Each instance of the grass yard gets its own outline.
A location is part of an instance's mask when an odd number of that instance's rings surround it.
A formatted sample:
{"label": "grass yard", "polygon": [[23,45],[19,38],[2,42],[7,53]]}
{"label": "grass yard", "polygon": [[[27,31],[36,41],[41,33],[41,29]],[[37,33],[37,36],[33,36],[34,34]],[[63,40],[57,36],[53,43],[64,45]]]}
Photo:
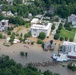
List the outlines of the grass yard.
{"label": "grass yard", "polygon": [[30,23],[26,23],[25,26],[27,28],[31,27],[30,26]]}
{"label": "grass yard", "polygon": [[66,29],[62,28],[59,34],[61,38],[62,37],[65,37],[63,38],[68,37],[68,40],[70,38],[74,38],[75,32],[73,31],[67,31]]}
{"label": "grass yard", "polygon": [[76,28],[73,28],[72,31],[75,32],[76,32]]}

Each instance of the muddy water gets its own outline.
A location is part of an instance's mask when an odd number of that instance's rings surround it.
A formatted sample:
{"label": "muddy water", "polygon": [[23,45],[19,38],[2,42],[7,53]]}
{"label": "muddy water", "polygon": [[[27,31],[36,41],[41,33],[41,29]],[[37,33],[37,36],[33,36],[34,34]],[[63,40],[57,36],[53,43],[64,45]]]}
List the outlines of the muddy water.
{"label": "muddy water", "polygon": [[[20,63],[24,65],[27,63],[32,62],[38,62],[42,63],[44,59],[45,63],[47,61],[51,61],[52,60],[51,57],[53,53],[57,53],[58,44],[57,43],[54,51],[46,51],[48,52],[41,50],[43,49],[39,46],[41,45],[34,44],[32,47],[31,45],[29,49],[25,48],[23,44],[15,44],[9,47],[3,46],[3,42],[4,41],[0,40],[0,49],[1,47],[0,51],[0,55],[5,54],[5,55],[9,55],[10,57],[10,58],[14,59],[17,63]],[[43,70],[41,71],[49,70],[55,72],[60,73],[60,75],[76,75],[76,72],[73,72],[69,70],[65,67],[63,67],[60,65],[56,65],[54,66],[45,67],[43,68],[44,67],[39,67],[39,69]],[[20,55],[20,51],[28,52],[28,54],[27,58],[25,57],[21,57]],[[57,41],[56,41],[54,42],[61,43]]]}

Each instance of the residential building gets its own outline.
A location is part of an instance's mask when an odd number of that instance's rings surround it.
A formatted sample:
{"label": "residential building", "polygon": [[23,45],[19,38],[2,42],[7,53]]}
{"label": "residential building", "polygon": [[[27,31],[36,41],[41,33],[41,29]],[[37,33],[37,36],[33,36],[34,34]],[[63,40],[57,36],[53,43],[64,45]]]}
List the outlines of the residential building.
{"label": "residential building", "polygon": [[39,14],[34,17],[40,19],[44,16],[40,14]]}
{"label": "residential building", "polygon": [[71,60],[76,60],[76,43],[72,42],[64,41],[62,47],[62,51],[61,52],[57,54],[53,54],[52,58],[57,61],[62,62],[68,61]]}
{"label": "residential building", "polygon": [[32,38],[33,37],[38,37],[40,32],[44,32],[46,35],[46,37],[50,35],[50,34],[52,23],[47,23],[43,25],[39,24],[33,24],[30,29],[31,31]]}
{"label": "residential building", "polygon": [[55,10],[53,6],[50,6],[48,12],[49,14],[53,14]]}
{"label": "residential building", "polygon": [[39,23],[39,19],[37,18],[33,18],[31,22],[31,25]]}
{"label": "residential building", "polygon": [[64,41],[62,47],[62,53],[67,54],[67,57],[71,59],[76,59],[76,43],[72,42],[70,42]]}
{"label": "residential building", "polygon": [[44,50],[47,51],[51,49],[53,50],[55,45],[54,41],[52,39],[51,41],[45,42],[44,45]]}
{"label": "residential building", "polygon": [[68,16],[68,22],[69,22],[73,23],[71,24],[75,26],[72,27],[76,27],[76,15],[74,14],[70,14],[72,15]]}
{"label": "residential building", "polygon": [[6,11],[2,11],[2,13],[5,17],[14,16],[14,15],[11,11],[7,11],[6,13]]}
{"label": "residential building", "polygon": [[6,29],[7,29],[8,25],[8,20],[2,20],[0,23],[0,31],[2,31]]}

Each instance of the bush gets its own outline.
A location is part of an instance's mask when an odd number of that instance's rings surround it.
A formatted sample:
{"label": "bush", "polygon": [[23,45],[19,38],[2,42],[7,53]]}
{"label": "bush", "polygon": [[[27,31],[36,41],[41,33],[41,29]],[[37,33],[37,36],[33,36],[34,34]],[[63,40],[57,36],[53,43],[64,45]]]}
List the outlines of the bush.
{"label": "bush", "polygon": [[34,43],[34,41],[30,43],[33,45]]}
{"label": "bush", "polygon": [[4,38],[3,37],[3,36],[0,32],[0,39]]}
{"label": "bush", "polygon": [[62,26],[59,26],[58,29],[61,30],[62,28]]}
{"label": "bush", "polygon": [[63,41],[65,39],[62,37],[60,37],[60,41]]}
{"label": "bush", "polygon": [[71,38],[68,40],[71,42],[73,42],[73,39]]}
{"label": "bush", "polygon": [[13,29],[13,27],[8,27],[8,31],[14,30]]}
{"label": "bush", "polygon": [[20,35],[18,39],[20,40],[21,43],[23,40],[23,39]]}
{"label": "bush", "polygon": [[16,32],[16,36],[19,36],[18,32],[17,34]]}
{"label": "bush", "polygon": [[6,39],[6,36],[3,36],[3,39]]}
{"label": "bush", "polygon": [[11,35],[11,31],[7,31],[9,32],[6,34]]}
{"label": "bush", "polygon": [[40,39],[38,39],[37,42],[39,44],[43,44],[43,41]]}
{"label": "bush", "polygon": [[23,36],[25,37],[23,38],[27,38],[31,36],[31,33],[29,32]]}
{"label": "bush", "polygon": [[58,40],[59,38],[59,34],[55,34],[54,37],[55,40]]}
{"label": "bush", "polygon": [[68,37],[65,37],[65,41],[69,40],[68,39]]}
{"label": "bush", "polygon": [[42,44],[42,48],[44,48],[44,41]]}
{"label": "bush", "polygon": [[73,71],[76,71],[76,66],[74,65],[72,64],[74,63],[69,63],[67,66],[67,68]]}
{"label": "bush", "polygon": [[46,36],[47,35],[43,32],[40,32],[39,36],[37,37],[40,39],[44,40]]}
{"label": "bush", "polygon": [[56,33],[60,33],[60,29],[59,31],[57,28]]}
{"label": "bush", "polygon": [[25,54],[26,58],[28,54],[26,51]]}
{"label": "bush", "polygon": [[22,50],[20,53],[21,56],[24,56],[24,52]]}
{"label": "bush", "polygon": [[53,31],[55,29],[55,25],[54,22],[51,28]]}

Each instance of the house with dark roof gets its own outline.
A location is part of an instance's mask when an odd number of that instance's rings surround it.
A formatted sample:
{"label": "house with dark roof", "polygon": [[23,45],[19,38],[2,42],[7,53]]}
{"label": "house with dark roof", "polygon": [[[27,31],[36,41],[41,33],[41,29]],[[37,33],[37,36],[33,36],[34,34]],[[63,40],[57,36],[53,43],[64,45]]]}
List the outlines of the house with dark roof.
{"label": "house with dark roof", "polygon": [[54,41],[52,39],[51,41],[44,43],[44,50],[47,51],[51,49],[52,51],[54,49],[55,45]]}
{"label": "house with dark roof", "polygon": [[53,6],[50,6],[48,12],[49,14],[53,14],[55,10]]}

